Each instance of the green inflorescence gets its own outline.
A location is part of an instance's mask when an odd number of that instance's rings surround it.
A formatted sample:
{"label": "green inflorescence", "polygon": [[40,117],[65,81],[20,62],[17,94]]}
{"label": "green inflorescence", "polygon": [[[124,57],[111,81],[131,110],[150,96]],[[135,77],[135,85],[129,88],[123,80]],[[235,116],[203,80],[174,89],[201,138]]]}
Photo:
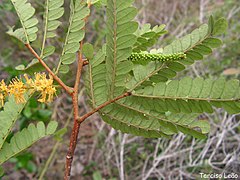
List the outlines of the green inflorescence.
{"label": "green inflorescence", "polygon": [[158,61],[162,62],[171,61],[175,61],[179,60],[184,59],[186,58],[186,54],[182,53],[177,53],[165,55],[161,54],[156,54],[144,53],[140,52],[142,53],[132,53],[130,57],[129,56],[128,60],[135,61],[143,61],[147,62],[152,61]]}

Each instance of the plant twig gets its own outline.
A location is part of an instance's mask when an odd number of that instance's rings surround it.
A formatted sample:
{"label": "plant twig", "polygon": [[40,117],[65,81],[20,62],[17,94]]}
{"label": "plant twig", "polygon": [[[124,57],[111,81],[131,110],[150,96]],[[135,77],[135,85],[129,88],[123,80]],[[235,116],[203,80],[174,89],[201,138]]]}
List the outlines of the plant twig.
{"label": "plant twig", "polygon": [[71,169],[74,153],[76,147],[78,135],[79,133],[80,123],[78,123],[75,119],[74,122],[74,126],[72,130],[70,141],[69,149],[67,154],[66,159],[65,171],[64,180],[68,180],[70,177]]}
{"label": "plant twig", "polygon": [[78,122],[81,123],[86,119],[101,109],[110,104],[116,101],[131,95],[131,93],[129,92],[127,92],[122,95],[110,100],[106,102],[94,109],[90,112],[86,114],[81,117],[78,118]]}
{"label": "plant twig", "polygon": [[72,160],[73,162],[73,157],[77,142],[78,135],[79,133],[79,129],[82,122],[95,113],[106,106],[118,100],[126,97],[131,95],[131,93],[129,92],[127,92],[122,95],[115,98],[106,102],[99,106],[95,109],[81,117],[76,119],[74,117],[74,125],[71,136],[70,140],[70,144],[68,153],[66,157],[65,177],[64,179],[67,180],[69,179],[71,170]]}
{"label": "plant twig", "polygon": [[[65,172],[64,179],[67,180],[70,178],[71,168],[74,154],[77,142],[79,131],[81,123],[78,122],[79,113],[78,102],[78,98],[79,86],[82,72],[83,66],[83,62],[84,62],[82,53],[83,41],[80,42],[80,47],[78,53],[78,64],[76,77],[73,94],[70,96],[72,96],[73,110],[74,120],[74,124],[71,135],[70,139],[70,143],[68,152],[66,158]],[[88,8],[90,8],[91,4],[91,2],[88,2]],[[86,24],[88,16],[85,19],[85,24]],[[82,29],[85,29],[85,25],[84,28]]]}
{"label": "plant twig", "polygon": [[87,59],[83,61],[83,66],[84,66],[89,64],[89,61]]}
{"label": "plant twig", "polygon": [[62,86],[68,94],[72,94],[73,93],[72,88],[68,86],[55,74],[53,72],[47,65],[40,57],[31,46],[30,44],[25,44],[25,45],[29,50],[38,60],[45,69],[47,70],[50,75],[52,75],[53,79],[58,82],[58,84]]}
{"label": "plant twig", "polygon": [[78,65],[76,79],[74,87],[74,91],[72,95],[73,111],[74,120],[74,124],[71,135],[70,139],[70,143],[68,152],[66,158],[65,174],[64,179],[67,180],[70,178],[71,167],[73,159],[74,152],[76,147],[78,137],[80,125],[81,124],[77,122],[79,110],[78,105],[78,97],[79,85],[82,71],[83,63],[81,50],[82,48],[82,43],[81,41],[80,49],[78,53]]}

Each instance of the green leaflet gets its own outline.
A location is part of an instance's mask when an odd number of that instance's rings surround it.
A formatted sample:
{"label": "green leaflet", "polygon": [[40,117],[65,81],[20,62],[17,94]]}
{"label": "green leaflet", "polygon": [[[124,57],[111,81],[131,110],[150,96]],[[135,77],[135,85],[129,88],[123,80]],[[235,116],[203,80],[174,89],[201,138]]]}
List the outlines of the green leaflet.
{"label": "green leaflet", "polygon": [[132,53],[130,57],[128,57],[128,60],[130,60],[137,63],[145,64],[151,61],[158,61],[163,62],[172,61],[176,61],[181,60],[186,58],[186,55],[184,53],[180,53],[168,54],[169,55],[163,54],[154,54],[142,52],[140,53]]}
{"label": "green leaflet", "polygon": [[[133,70],[133,76],[130,76],[126,85],[127,88],[131,91],[135,89],[140,89],[147,84],[157,83],[162,82],[166,82],[170,79],[176,77],[177,73],[185,69],[185,65],[190,65],[196,60],[202,59],[204,55],[208,55],[212,53],[212,48],[219,47],[222,43],[220,39],[213,37],[213,30],[220,26],[221,23],[226,23],[223,19],[216,21],[219,22],[215,24],[210,22],[213,19],[209,19],[209,25],[205,24],[201,25],[199,28],[195,29],[192,33],[172,42],[170,45],[166,46],[163,50],[163,54],[167,54],[182,53],[186,54],[186,58],[184,61],[180,60],[172,61],[168,61],[164,63],[155,63],[151,62],[147,64],[142,63],[142,65],[138,64],[135,64]],[[224,28],[217,32],[223,32]],[[141,78],[138,78],[140,74]],[[222,25],[225,27],[227,25]]]}
{"label": "green leaflet", "polygon": [[4,174],[4,170],[2,166],[0,166],[0,176],[1,178]]}
{"label": "green leaflet", "polygon": [[[137,12],[135,8],[131,6],[134,0],[125,1],[127,0],[107,0],[107,33],[106,37],[107,41],[106,56],[106,70],[107,74],[106,78],[107,84],[107,92],[109,99],[111,99],[121,94],[125,89],[124,85],[127,73],[124,67],[131,67],[126,69],[130,71],[132,66],[132,62],[126,61],[132,52],[132,47],[136,41],[136,37],[133,33],[137,28],[136,23],[132,20],[136,15]],[[128,32],[128,26],[132,26],[135,27]]]}
{"label": "green leaflet", "polygon": [[22,27],[23,28],[16,29],[14,32],[13,28],[10,28],[7,33],[12,36],[13,36],[21,41],[25,44],[29,44],[29,43],[34,41],[37,37],[37,33],[38,29],[37,27],[38,21],[34,16],[35,10],[31,5],[31,4],[26,1],[28,0],[11,0],[12,3],[17,13],[21,23]]}
{"label": "green leaflet", "polygon": [[34,73],[38,72],[43,71],[45,70],[43,66],[41,65],[37,59],[34,59],[26,66],[22,64],[15,67],[15,69],[22,72],[23,73],[29,74],[30,75],[34,75]]}
{"label": "green leaflet", "polygon": [[[11,96],[8,98],[8,102],[5,103],[4,108],[0,113],[0,150],[2,146],[7,137],[15,123],[19,115],[23,109],[25,107],[26,103],[17,104],[13,96]],[[28,98],[29,97],[25,96],[25,99],[28,100]]]}
{"label": "green leaflet", "polygon": [[43,39],[40,58],[47,58],[45,57],[49,56],[54,53],[56,47],[52,46],[45,47],[46,39],[55,37],[56,35],[55,31],[59,26],[62,23],[57,19],[61,18],[64,13],[64,9],[62,6],[64,2],[64,0],[46,0],[45,8],[45,12],[44,16],[45,20],[45,25]]}
{"label": "green leaflet", "polygon": [[10,143],[4,143],[3,146],[0,151],[0,164],[4,163],[6,161],[17,154],[21,152],[29,147],[34,143],[44,137],[53,134],[56,130],[58,125],[56,121],[51,121],[46,128],[43,122],[38,122],[37,126],[31,124],[26,128],[19,132],[18,132],[11,138]]}
{"label": "green leaflet", "polygon": [[187,57],[186,61],[184,61],[184,64],[188,65],[194,63],[195,60],[202,60],[204,55],[208,55],[212,53],[212,48],[220,47],[218,46],[222,45],[222,43],[220,39],[216,38],[214,38],[214,34],[215,35],[223,34],[226,30],[226,21],[223,17],[215,22],[217,23],[211,22],[213,21],[212,16],[209,20],[208,25],[206,24],[201,25],[201,26],[193,31],[189,34],[181,38],[174,41],[169,45],[164,48],[163,53],[164,54],[169,54],[173,53],[182,52],[186,53]]}
{"label": "green leaflet", "polygon": [[[142,28],[138,29],[135,33],[136,37],[137,35],[137,40],[135,44],[134,43],[133,51],[136,52],[145,51],[150,47],[151,47],[158,41],[159,37],[167,33],[167,32],[165,29],[165,25],[156,26],[151,29],[151,25],[149,24],[144,24]],[[131,26],[129,25],[128,29],[133,29],[133,28],[132,24]]]}
{"label": "green leaflet", "polygon": [[[150,137],[155,138],[165,136],[163,137],[168,137],[179,132],[180,131],[186,133],[184,134],[189,134],[197,138],[204,138],[205,136],[204,134],[208,132],[209,128],[209,124],[206,124],[206,122],[201,123],[201,121],[196,121],[197,114],[179,114],[175,116],[170,116],[164,113],[160,113],[156,112],[152,106],[151,101],[139,101],[135,98],[136,99],[129,97],[127,98],[115,103],[108,106],[101,111],[102,116],[103,120],[109,124],[114,128],[121,131],[126,133],[130,133],[139,136]],[[202,128],[202,131],[198,131],[194,128]]]}
{"label": "green leaflet", "polygon": [[84,43],[83,47],[82,48],[82,52],[84,56],[88,59],[92,59],[94,56],[94,48],[92,44],[88,43]]}
{"label": "green leaflet", "polygon": [[[164,63],[163,62],[153,61],[147,64],[148,65],[135,64],[133,68],[133,76],[129,77],[128,81],[125,86],[130,92],[137,88],[141,88],[141,86],[145,86],[144,83],[148,83],[149,81],[147,80],[151,79],[151,77],[155,75],[161,70],[164,71],[162,70],[167,69],[162,67],[164,67]],[[165,72],[167,73],[163,74],[169,77],[170,77],[170,75],[170,73]],[[172,75],[171,76],[175,76],[176,75],[175,73]],[[161,78],[160,76],[159,78]],[[151,82],[150,83],[151,85]]]}
{"label": "green leaflet", "polygon": [[[45,21],[44,25],[45,25],[44,31],[42,44],[40,57],[43,59],[51,55],[55,52],[55,47],[53,46],[45,46],[46,42],[47,39],[52,38],[56,36],[55,30],[59,27],[61,23],[58,19],[61,18],[64,13],[64,9],[62,6],[64,2],[64,0],[46,0],[45,3],[45,12],[44,17]],[[23,72],[24,73],[32,74],[35,72],[39,72],[43,70],[45,70],[44,69],[40,63],[35,59],[34,59],[26,66],[25,66],[22,64],[16,67],[15,69]]]}
{"label": "green leaflet", "polygon": [[70,5],[71,9],[69,21],[69,26],[65,41],[63,48],[62,54],[60,58],[59,66],[57,71],[64,72],[61,70],[65,69],[68,65],[73,63],[76,59],[76,53],[79,49],[80,45],[79,42],[82,41],[85,35],[85,31],[84,28],[85,24],[85,20],[84,19],[89,15],[90,11],[86,4],[83,0],[76,0],[74,4],[73,0],[72,0]]}
{"label": "green leaflet", "polygon": [[89,60],[89,63],[87,71],[84,77],[85,77],[85,83],[87,91],[87,93],[90,99],[92,107],[94,108],[107,101],[107,96],[106,91],[107,93],[106,80],[106,65],[102,63],[105,61],[106,55],[106,50],[104,45],[103,48],[99,50],[97,54],[95,55],[93,59]]}
{"label": "green leaflet", "polygon": [[160,112],[166,112],[168,111],[176,113],[204,113],[202,112],[212,113],[213,111],[212,106],[224,108],[227,112],[232,113],[240,113],[240,104],[239,100],[240,96],[239,91],[239,80],[232,80],[226,81],[225,79],[221,78],[215,81],[210,79],[205,80],[201,78],[192,79],[188,77],[179,81],[175,80],[165,83],[161,82],[154,85],[149,85],[142,89],[137,90],[134,94],[137,98],[143,99],[146,101],[150,99],[153,100],[152,103],[159,107],[158,110]]}

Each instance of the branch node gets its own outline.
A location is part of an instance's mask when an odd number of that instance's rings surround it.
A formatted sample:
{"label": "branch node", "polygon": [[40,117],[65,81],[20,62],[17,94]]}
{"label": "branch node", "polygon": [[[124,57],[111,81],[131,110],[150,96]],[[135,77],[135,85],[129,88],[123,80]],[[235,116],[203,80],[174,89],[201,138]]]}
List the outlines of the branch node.
{"label": "branch node", "polygon": [[83,66],[85,66],[89,64],[89,61],[88,60],[84,60],[83,62]]}

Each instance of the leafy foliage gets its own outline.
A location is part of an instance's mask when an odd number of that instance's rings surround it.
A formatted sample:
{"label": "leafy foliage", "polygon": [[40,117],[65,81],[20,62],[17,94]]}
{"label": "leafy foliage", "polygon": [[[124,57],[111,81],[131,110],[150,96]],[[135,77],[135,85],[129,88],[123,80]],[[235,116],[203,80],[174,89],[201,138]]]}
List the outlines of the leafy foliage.
{"label": "leafy foliage", "polygon": [[43,40],[42,45],[40,58],[44,58],[54,53],[56,47],[52,46],[45,47],[46,39],[55,37],[56,35],[54,31],[58,28],[61,23],[61,22],[57,20],[64,14],[64,8],[60,6],[62,6],[64,2],[64,0],[48,0],[44,3],[46,3],[45,8],[45,12],[44,16],[45,20],[45,26]]}
{"label": "leafy foliage", "polygon": [[132,20],[136,15],[137,12],[135,8],[131,6],[133,0],[126,1],[124,0],[107,0],[107,33],[106,37],[107,41],[106,56],[106,65],[107,77],[106,75],[107,83],[107,89],[108,87],[107,93],[109,98],[115,97],[121,94],[124,90],[124,83],[127,73],[131,70],[132,64],[130,61],[126,61],[129,56],[131,55],[132,51],[132,47],[136,41],[136,37],[133,33],[137,30],[136,22],[132,21]]}
{"label": "leafy foliage", "polygon": [[[174,41],[169,45],[164,48],[162,53],[167,55],[177,53],[186,53],[186,59],[182,60],[182,59],[175,61],[169,61],[165,63],[150,63],[144,66],[136,64],[133,69],[133,77],[129,78],[129,81],[127,87],[132,90],[137,87],[142,88],[138,87],[144,83],[152,84],[151,82],[157,83],[161,82],[165,82],[174,77],[178,74],[176,73],[185,69],[185,66],[194,63],[195,60],[201,60],[204,55],[208,55],[212,53],[212,48],[219,47],[222,43],[220,39],[214,37],[212,31],[220,25],[214,25],[214,21],[211,16],[209,20],[209,25],[205,24],[202,25],[191,33],[179,39]],[[226,20],[221,22],[225,24]],[[225,31],[226,29],[221,30]]]}
{"label": "leafy foliage", "polygon": [[98,106],[106,101],[107,101],[107,97],[106,90],[107,92],[106,83],[106,67],[104,63],[103,65],[103,61],[105,61],[106,55],[106,49],[104,45],[103,48],[99,50],[97,54],[94,57],[94,58],[89,61],[88,70],[85,76],[85,82],[87,90],[88,96],[89,96],[91,100],[91,104],[93,107],[97,107]]}
{"label": "leafy foliage", "polygon": [[15,67],[15,69],[22,72],[22,73],[31,74],[29,75],[34,75],[34,73],[39,72],[44,70],[44,67],[40,64],[38,60],[34,58],[30,63],[25,66],[26,65],[21,64]]}
{"label": "leafy foliage", "polygon": [[[15,124],[16,120],[18,119],[18,117],[26,104],[26,103],[17,104],[13,96],[10,96],[8,102],[5,103],[4,108],[0,113],[0,148],[1,148],[11,130]],[[27,100],[27,97],[26,98]]]}
{"label": "leafy foliage", "polygon": [[38,20],[34,17],[33,16],[35,12],[35,10],[31,5],[31,4],[26,1],[28,0],[11,0],[11,1],[15,8],[19,18],[22,25],[22,28],[16,29],[14,32],[13,28],[10,28],[8,32],[8,34],[15,37],[21,41],[25,44],[28,44],[33,41],[36,40],[38,28],[35,26],[38,24]]}
{"label": "leafy foliage", "polygon": [[135,44],[134,45],[133,51],[136,52],[145,51],[149,48],[151,47],[156,43],[160,36],[161,36],[167,33],[167,31],[165,29],[165,25],[155,26],[151,29],[151,25],[149,24],[144,24],[143,27],[138,29],[135,33],[136,37],[137,35],[137,40]]}
{"label": "leafy foliage", "polygon": [[173,53],[182,52],[186,53],[187,57],[187,58],[183,63],[188,65],[192,64],[196,60],[202,60],[204,56],[204,55],[208,55],[212,53],[212,48],[216,48],[222,45],[222,41],[214,36],[217,35],[221,34],[225,32],[227,27],[227,23],[225,19],[224,18],[218,19],[215,24],[213,17],[211,16],[209,19],[208,25],[206,24],[201,25],[199,28],[195,29],[192,33],[185,36],[172,42],[172,43],[164,48],[163,53],[164,54],[169,54]]}
{"label": "leafy foliage", "polygon": [[84,39],[85,33],[84,29],[85,23],[85,18],[89,15],[90,11],[86,4],[83,0],[76,0],[75,2],[72,0],[71,3],[70,7],[71,9],[69,21],[69,25],[68,30],[63,48],[62,54],[60,58],[59,71],[63,73],[69,72],[68,71],[68,65],[73,63],[75,61],[76,57],[76,53],[79,49],[80,45],[79,42]]}
{"label": "leafy foliage", "polygon": [[[140,136],[155,138],[165,136],[163,137],[168,137],[180,131],[191,135],[198,138],[203,138],[205,137],[204,133],[207,133],[209,128],[209,124],[205,121],[195,121],[196,117],[196,114],[180,114],[173,116],[168,116],[167,114],[156,112],[159,110],[156,108],[152,108],[151,103],[153,102],[150,100],[147,101],[143,100],[141,101],[135,98],[130,97],[118,102],[113,104],[105,108],[102,114],[102,118],[114,128],[120,130],[125,133],[129,133]],[[203,126],[202,133],[193,128],[200,128]]]}
{"label": "leafy foliage", "polygon": [[[55,51],[55,47],[53,46],[45,46],[46,42],[47,39],[52,38],[56,36],[55,30],[59,27],[61,23],[58,19],[64,14],[64,8],[60,6],[62,6],[64,2],[63,0],[47,0],[45,6],[45,15],[44,13],[45,25],[43,35],[43,39],[42,44],[40,57],[43,59],[45,59],[49,56],[53,54]],[[26,66],[22,64],[17,66],[16,69],[17,70],[21,71],[24,73],[30,74],[34,74],[34,72],[39,72],[44,70],[44,69],[37,59],[34,59]]]}
{"label": "leafy foliage", "polygon": [[[240,108],[238,101],[239,97],[236,89],[239,87],[239,82],[234,80],[228,81],[221,78],[215,81],[209,80],[185,78],[181,80],[172,80],[180,71],[184,70],[186,65],[190,65],[197,60],[201,60],[204,56],[212,53],[212,49],[218,47],[222,44],[221,40],[215,37],[225,32],[227,25],[226,19],[221,18],[216,21],[210,16],[208,24],[204,24],[189,34],[181,38],[174,41],[160,51],[143,52],[154,45],[161,35],[166,34],[165,25],[156,26],[151,28],[150,24],[146,24],[142,28],[138,28],[138,24],[133,20],[136,15],[137,11],[132,5],[135,0],[107,0],[107,22],[106,45],[94,55],[94,49],[92,45],[87,43],[82,45],[82,52],[89,61],[89,65],[85,77],[87,92],[90,98],[90,102],[93,108],[97,108],[100,105],[128,92],[131,96],[114,102],[101,110],[100,113],[104,120],[115,128],[125,132],[131,133],[148,137],[170,136],[180,131],[201,138],[209,131],[209,125],[206,121],[196,120],[199,114],[203,112],[213,113],[213,107],[222,107],[231,113],[238,113]],[[64,73],[68,71],[68,66],[74,62],[80,46],[79,42],[83,40],[85,33],[84,27],[86,19],[90,12],[86,3],[89,1],[79,0],[71,0],[70,7],[70,12],[69,25],[59,63],[56,72]],[[45,42],[47,38],[55,37],[55,31],[60,24],[58,20],[63,14],[63,0],[47,0],[46,3],[44,37],[41,52],[41,59],[53,54],[56,49],[52,46],[45,47]],[[15,0],[14,3],[19,3],[16,9],[23,25],[23,31],[27,27],[25,21],[31,19],[34,13],[34,9],[25,1]],[[31,13],[26,17],[21,8],[26,6]],[[36,38],[29,38],[26,33],[26,44]],[[23,70],[28,70],[28,67],[19,67]],[[92,3],[98,3],[101,1],[95,1]]]}
{"label": "leafy foliage", "polygon": [[54,133],[57,127],[57,122],[55,121],[51,121],[46,128],[43,122],[39,122],[36,127],[35,125],[31,124],[26,128],[21,131],[16,133],[11,139],[10,143],[5,142],[3,145],[3,146],[0,151],[0,164],[4,163],[6,161],[10,158],[21,152],[29,147],[34,143],[40,139],[46,136],[50,135]]}
{"label": "leafy foliage", "polygon": [[137,100],[146,101],[150,98],[151,102],[152,108],[157,107],[160,112],[165,112],[169,111],[175,113],[204,113],[202,112],[212,113],[213,111],[212,106],[222,107],[230,113],[240,113],[240,105],[238,101],[240,97],[239,90],[239,80],[231,80],[227,81],[223,78],[219,78],[218,80],[208,79],[205,80],[202,78],[191,79],[189,76],[180,80],[173,80],[167,83],[161,82],[156,84],[152,86],[147,86],[144,88],[137,91],[133,95]]}
{"label": "leafy foliage", "polygon": [[[132,92],[132,96],[117,101],[100,110],[101,117],[106,122],[116,129],[126,133],[130,133],[146,137],[159,137],[163,136],[168,137],[180,131],[198,138],[203,138],[210,129],[208,122],[203,120],[197,120],[198,115],[203,112],[213,113],[212,106],[223,107],[229,112],[239,112],[237,100],[238,101],[237,90],[231,93],[229,89],[235,88],[239,86],[238,81],[233,80],[226,82],[223,78],[216,81],[209,80],[185,78],[179,81],[176,80],[168,81],[176,76],[177,72],[184,70],[186,65],[190,65],[196,60],[202,59],[204,55],[212,54],[212,49],[221,45],[221,41],[215,37],[214,29],[220,27],[224,27],[220,32],[224,32],[226,26],[220,23],[226,24],[225,20],[218,21],[215,24],[211,16],[208,23],[201,26],[188,35],[175,41],[163,49],[162,53],[158,54],[139,52],[152,46],[152,42],[159,38],[160,35],[165,33],[164,26],[156,27],[151,30],[148,24],[141,31],[133,32],[137,27],[135,23],[131,21],[135,14],[130,2],[120,1],[107,0],[107,37],[106,61],[98,54],[96,60],[90,60],[90,65],[88,69],[86,81],[87,88],[93,108],[126,92]],[[106,85],[108,92],[107,97],[103,95],[106,90]],[[140,63],[131,64],[133,59]],[[156,33],[158,27],[160,33]],[[133,51],[141,53],[132,53]]]}

